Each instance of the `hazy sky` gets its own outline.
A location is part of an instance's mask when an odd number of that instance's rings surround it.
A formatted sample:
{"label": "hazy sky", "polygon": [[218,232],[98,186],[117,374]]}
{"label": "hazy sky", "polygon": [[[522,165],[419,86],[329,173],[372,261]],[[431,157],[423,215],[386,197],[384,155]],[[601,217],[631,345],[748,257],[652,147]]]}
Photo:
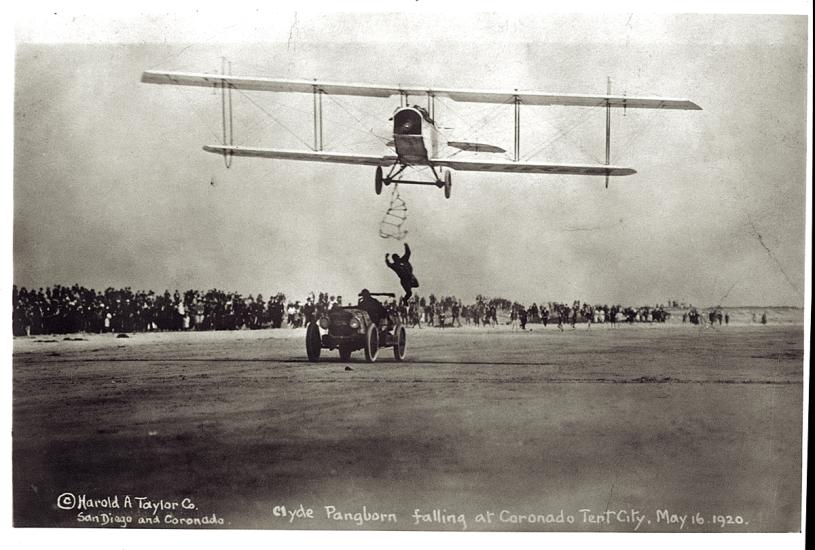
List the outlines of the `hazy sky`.
{"label": "hazy sky", "polygon": [[[614,111],[612,118],[612,163],[632,167],[638,174],[612,179],[608,190],[597,177],[455,173],[450,201],[435,187],[401,186],[408,209],[407,231],[421,294],[453,294],[469,300],[479,293],[525,301],[572,300],[642,304],[674,299],[699,304],[748,305],[804,305],[807,109],[807,21],[805,16],[669,15],[623,14],[609,15],[299,14],[257,10],[251,17],[226,17],[218,23],[191,15],[119,18],[58,15],[20,20],[17,29],[14,160],[14,282],[24,286],[79,283],[99,289],[109,286],[155,289],[218,288],[268,295],[279,290],[301,298],[309,290],[355,295],[360,288],[398,291],[397,279],[384,265],[384,253],[400,251],[402,243],[379,237],[379,222],[388,207],[390,188],[375,196],[372,167],[237,158],[229,171],[221,158],[200,149],[221,140],[221,98],[210,90],[140,84],[141,72],[150,68],[214,73],[227,57],[235,74],[354,82],[603,94],[610,76],[614,92],[691,99],[703,111]],[[602,163],[605,115],[602,109],[529,107],[522,110],[521,157],[542,161]],[[313,142],[310,95],[234,92],[235,140],[240,145],[305,148]],[[398,100],[341,97],[323,100],[326,150],[386,154],[390,115]],[[490,142],[512,151],[512,108],[444,101],[436,112],[447,138]]]}

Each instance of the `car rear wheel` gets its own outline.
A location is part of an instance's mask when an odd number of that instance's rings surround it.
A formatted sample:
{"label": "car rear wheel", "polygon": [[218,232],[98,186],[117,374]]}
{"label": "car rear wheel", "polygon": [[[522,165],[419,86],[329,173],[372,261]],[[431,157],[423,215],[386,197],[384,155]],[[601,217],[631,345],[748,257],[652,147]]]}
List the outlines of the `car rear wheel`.
{"label": "car rear wheel", "polygon": [[364,351],[366,362],[372,363],[376,361],[379,349],[379,332],[377,328],[374,324],[370,324],[366,332],[366,339]]}
{"label": "car rear wheel", "polygon": [[306,334],[306,350],[309,361],[314,362],[319,361],[321,350],[321,345],[320,332],[318,327],[315,323],[311,322],[307,325]]}
{"label": "car rear wheel", "polygon": [[405,357],[406,351],[406,331],[403,325],[399,325],[395,332],[395,337],[396,341],[393,347],[394,356],[397,361],[403,361]]}
{"label": "car rear wheel", "polygon": [[341,346],[339,349],[339,356],[342,361],[349,361],[353,350],[349,347],[345,346]]}

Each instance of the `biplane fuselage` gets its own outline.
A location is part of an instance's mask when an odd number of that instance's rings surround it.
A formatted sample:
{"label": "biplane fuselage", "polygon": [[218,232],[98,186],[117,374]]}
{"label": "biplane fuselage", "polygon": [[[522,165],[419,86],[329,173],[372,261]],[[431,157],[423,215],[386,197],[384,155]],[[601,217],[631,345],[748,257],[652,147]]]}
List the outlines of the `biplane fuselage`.
{"label": "biplane fuselage", "polygon": [[430,158],[437,158],[439,151],[439,133],[434,123],[429,117],[427,112],[415,107],[404,107],[397,110],[393,117],[393,140],[395,149],[400,162],[404,164],[428,164]]}

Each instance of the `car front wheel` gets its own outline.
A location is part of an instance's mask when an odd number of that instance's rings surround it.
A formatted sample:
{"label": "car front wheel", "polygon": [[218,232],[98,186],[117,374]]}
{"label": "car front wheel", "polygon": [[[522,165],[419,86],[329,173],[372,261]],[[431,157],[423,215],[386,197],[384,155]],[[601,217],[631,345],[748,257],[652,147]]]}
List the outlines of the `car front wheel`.
{"label": "car front wheel", "polygon": [[307,325],[306,336],[306,350],[309,361],[315,362],[319,361],[321,350],[321,345],[320,332],[318,327],[315,323],[311,322]]}

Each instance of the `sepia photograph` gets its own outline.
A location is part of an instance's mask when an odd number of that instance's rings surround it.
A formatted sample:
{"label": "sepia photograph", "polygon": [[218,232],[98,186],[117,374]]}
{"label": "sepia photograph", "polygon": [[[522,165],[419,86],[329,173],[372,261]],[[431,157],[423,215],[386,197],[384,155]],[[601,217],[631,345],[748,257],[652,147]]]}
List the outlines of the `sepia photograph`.
{"label": "sepia photograph", "polygon": [[27,10],[14,13],[10,77],[9,256],[7,350],[10,405],[10,522],[15,532],[99,530],[380,532],[586,534],[800,534],[804,531],[811,263],[811,6],[793,1],[790,13],[605,10],[562,12],[474,4],[470,9],[388,1],[368,8],[258,5],[250,9]]}

